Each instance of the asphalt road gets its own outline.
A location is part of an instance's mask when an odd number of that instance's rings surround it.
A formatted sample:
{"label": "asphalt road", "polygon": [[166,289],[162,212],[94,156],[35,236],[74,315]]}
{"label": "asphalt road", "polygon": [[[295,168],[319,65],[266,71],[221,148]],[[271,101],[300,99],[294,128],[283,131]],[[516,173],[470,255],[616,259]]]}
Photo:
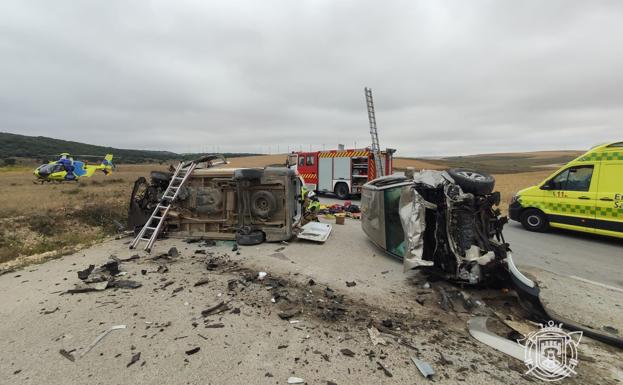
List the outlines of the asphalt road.
{"label": "asphalt road", "polygon": [[552,230],[546,233],[535,233],[524,230],[519,223],[511,221],[505,228],[504,233],[506,240],[510,243],[513,255],[518,264],[533,266],[560,274],[591,281],[623,289],[623,239],[611,238],[576,232],[560,230]]}
{"label": "asphalt road", "polygon": [[[623,239],[613,238],[562,230],[552,230],[546,233],[535,233],[524,230],[519,223],[512,221],[505,227],[504,233],[506,240],[511,246],[515,261],[520,265],[532,266],[559,274],[608,286],[623,289]],[[341,203],[342,202],[328,195],[320,197],[321,202],[325,204]],[[353,204],[360,204],[359,200],[353,200]]]}

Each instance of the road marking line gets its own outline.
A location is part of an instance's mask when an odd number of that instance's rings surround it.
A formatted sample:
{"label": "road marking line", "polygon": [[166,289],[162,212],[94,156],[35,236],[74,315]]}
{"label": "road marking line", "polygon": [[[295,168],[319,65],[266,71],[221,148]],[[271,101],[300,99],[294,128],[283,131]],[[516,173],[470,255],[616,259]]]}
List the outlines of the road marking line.
{"label": "road marking line", "polygon": [[599,286],[608,289],[623,293],[623,289],[605,284],[598,282],[575,276],[569,276],[569,278],[575,279],[581,281]]}

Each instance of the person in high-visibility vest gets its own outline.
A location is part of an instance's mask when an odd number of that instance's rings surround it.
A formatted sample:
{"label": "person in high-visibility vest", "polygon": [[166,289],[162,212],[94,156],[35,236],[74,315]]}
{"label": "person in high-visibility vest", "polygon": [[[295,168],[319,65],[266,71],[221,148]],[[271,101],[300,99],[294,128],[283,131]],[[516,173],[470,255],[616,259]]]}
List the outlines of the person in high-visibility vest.
{"label": "person in high-visibility vest", "polygon": [[309,222],[314,221],[318,222],[318,213],[320,209],[320,203],[315,193],[307,189],[303,183],[301,190],[301,196],[304,213],[303,212],[302,226]]}

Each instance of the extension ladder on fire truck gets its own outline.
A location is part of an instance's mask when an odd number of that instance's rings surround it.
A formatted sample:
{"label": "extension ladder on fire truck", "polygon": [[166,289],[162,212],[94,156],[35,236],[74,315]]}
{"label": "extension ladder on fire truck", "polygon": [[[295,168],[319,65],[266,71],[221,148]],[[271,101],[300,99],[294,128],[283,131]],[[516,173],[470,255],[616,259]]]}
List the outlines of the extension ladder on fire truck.
{"label": "extension ladder on fire truck", "polygon": [[149,253],[158,236],[159,232],[161,231],[167,215],[170,209],[172,204],[178,196],[180,190],[191,174],[197,164],[195,160],[187,163],[180,162],[176,168],[169,184],[160,201],[143,227],[133,241],[130,243],[129,248],[133,249],[142,241],[148,241],[144,249]]}
{"label": "extension ladder on fire truck", "polygon": [[378,136],[372,92],[371,88],[365,87],[364,90],[365,92],[367,108],[370,126],[370,131],[372,142],[372,147],[371,149],[374,157],[376,172],[376,177],[384,176],[385,174],[381,157],[380,146]]}

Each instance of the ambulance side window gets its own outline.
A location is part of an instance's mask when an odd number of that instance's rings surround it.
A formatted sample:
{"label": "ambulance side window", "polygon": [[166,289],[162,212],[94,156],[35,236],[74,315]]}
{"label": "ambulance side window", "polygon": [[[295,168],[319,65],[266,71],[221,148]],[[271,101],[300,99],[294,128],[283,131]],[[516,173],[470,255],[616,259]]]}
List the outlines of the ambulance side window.
{"label": "ambulance side window", "polygon": [[299,160],[298,165],[301,166],[305,166],[305,159],[302,155],[300,158],[299,156]]}
{"label": "ambulance side window", "polygon": [[309,166],[314,165],[314,156],[312,155],[308,155],[306,158],[306,164]]}
{"label": "ambulance side window", "polygon": [[576,191],[589,191],[593,172],[593,166],[575,166],[577,167],[572,167],[565,170],[553,178],[549,184],[551,190]]}

